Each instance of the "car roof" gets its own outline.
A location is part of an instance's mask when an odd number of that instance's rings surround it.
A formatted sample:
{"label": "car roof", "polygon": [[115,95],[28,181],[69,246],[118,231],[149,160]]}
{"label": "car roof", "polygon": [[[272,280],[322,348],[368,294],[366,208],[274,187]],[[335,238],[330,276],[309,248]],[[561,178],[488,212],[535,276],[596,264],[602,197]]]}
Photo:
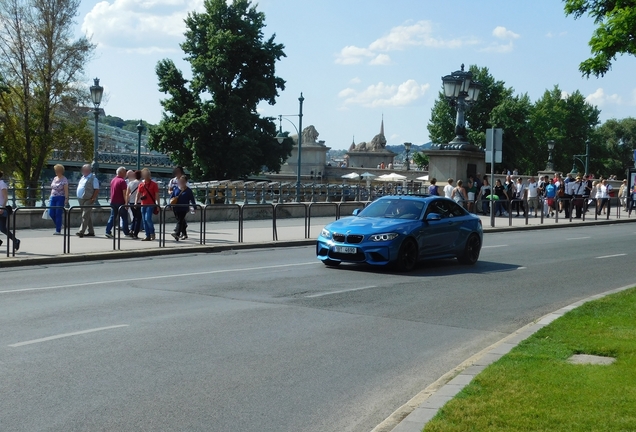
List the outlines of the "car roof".
{"label": "car roof", "polygon": [[434,196],[426,194],[411,194],[407,195],[393,195],[383,196],[377,200],[398,199],[403,199],[424,202],[428,202],[435,198],[439,198],[438,196]]}

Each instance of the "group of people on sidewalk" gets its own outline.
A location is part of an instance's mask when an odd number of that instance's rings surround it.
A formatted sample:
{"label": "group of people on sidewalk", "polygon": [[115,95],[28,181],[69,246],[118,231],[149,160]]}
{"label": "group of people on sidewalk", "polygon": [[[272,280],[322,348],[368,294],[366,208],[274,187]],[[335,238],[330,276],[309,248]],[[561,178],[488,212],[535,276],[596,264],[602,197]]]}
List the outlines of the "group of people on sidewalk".
{"label": "group of people on sidewalk", "polygon": [[[147,167],[139,171],[128,170],[120,166],[110,184],[110,214],[105,231],[105,237],[113,239],[113,229],[118,220],[124,234],[133,239],[139,239],[139,233],[143,230],[145,234],[141,241],[155,241],[156,237],[153,216],[160,212],[159,187],[153,179],[150,171]],[[193,213],[197,204],[193,193],[190,188],[183,168],[177,166],[173,172],[174,177],[169,182],[170,205],[177,220],[172,236],[176,241],[188,239],[186,218],[189,211]],[[81,238],[88,237],[96,237],[92,216],[93,209],[99,207],[97,201],[101,184],[88,163],[81,168],[81,177],[77,185],[76,195],[81,211],[81,223],[76,235]],[[55,226],[54,235],[61,235],[64,221],[65,207],[69,207],[69,182],[65,175],[65,167],[59,164],[54,166],[55,176],[51,183],[51,193],[48,207],[43,216],[52,220]],[[8,184],[2,179],[3,174],[0,170],[0,231],[13,241],[15,250],[20,249],[20,240],[7,230],[7,220],[12,212],[8,197]],[[0,238],[0,246],[4,243]]]}
{"label": "group of people on sidewalk", "polygon": [[[457,202],[471,212],[486,215],[490,214],[490,206],[492,202],[495,216],[509,217],[515,210],[517,217],[533,214],[535,218],[542,212],[545,217],[553,217],[556,212],[565,212],[565,217],[570,218],[570,211],[575,211],[573,218],[579,219],[594,204],[598,216],[608,211],[610,198],[615,195],[612,186],[604,177],[595,181],[591,175],[576,175],[568,174],[566,178],[558,173],[551,180],[548,175],[536,179],[533,175],[525,183],[521,177],[515,178],[508,174],[504,181],[497,179],[494,186],[490,185],[488,175],[482,179],[470,177],[466,185],[460,180],[456,182],[451,178],[440,192],[436,178],[430,180],[429,194],[442,195]],[[627,210],[627,198],[630,193],[627,180],[623,180],[618,196],[624,210]]]}

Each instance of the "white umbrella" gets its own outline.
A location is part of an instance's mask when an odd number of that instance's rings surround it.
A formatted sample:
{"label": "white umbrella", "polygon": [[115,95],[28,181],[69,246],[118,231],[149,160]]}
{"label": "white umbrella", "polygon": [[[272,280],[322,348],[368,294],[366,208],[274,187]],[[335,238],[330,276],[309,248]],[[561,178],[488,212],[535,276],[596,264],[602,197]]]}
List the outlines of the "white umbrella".
{"label": "white umbrella", "polygon": [[373,174],[368,172],[366,172],[362,174],[361,173],[360,177],[365,178],[372,178],[377,176]]}
{"label": "white umbrella", "polygon": [[352,173],[341,176],[341,178],[346,179],[357,179],[361,176],[353,171]]}
{"label": "white umbrella", "polygon": [[424,175],[426,176],[423,176],[416,178],[416,180],[427,181],[429,180],[429,175]]}
{"label": "white umbrella", "polygon": [[394,173],[390,173],[392,174],[386,174],[378,177],[378,180],[385,181],[402,181],[407,179],[407,177],[405,176]]}

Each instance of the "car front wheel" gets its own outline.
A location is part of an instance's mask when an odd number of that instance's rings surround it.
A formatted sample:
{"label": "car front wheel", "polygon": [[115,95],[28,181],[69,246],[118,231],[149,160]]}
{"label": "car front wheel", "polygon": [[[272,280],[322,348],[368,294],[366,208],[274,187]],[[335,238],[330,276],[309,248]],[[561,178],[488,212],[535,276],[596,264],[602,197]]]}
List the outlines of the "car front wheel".
{"label": "car front wheel", "polygon": [[476,264],[479,258],[481,247],[481,240],[477,234],[473,234],[467,239],[464,251],[462,255],[458,256],[458,260],[461,264],[468,265],[472,265]]}
{"label": "car front wheel", "polygon": [[418,257],[418,250],[417,245],[413,239],[408,238],[404,241],[399,250],[398,257],[396,262],[396,266],[399,271],[406,272],[412,271],[415,267],[417,263]]}

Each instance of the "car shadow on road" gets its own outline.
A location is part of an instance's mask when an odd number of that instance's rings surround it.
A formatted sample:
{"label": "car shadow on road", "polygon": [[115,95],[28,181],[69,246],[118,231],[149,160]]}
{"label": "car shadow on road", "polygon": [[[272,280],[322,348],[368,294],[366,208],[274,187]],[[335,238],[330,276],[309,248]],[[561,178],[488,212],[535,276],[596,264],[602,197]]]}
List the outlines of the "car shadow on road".
{"label": "car shadow on road", "polygon": [[486,274],[516,271],[525,268],[520,265],[486,261],[479,261],[474,266],[462,265],[453,259],[447,259],[445,260],[428,261],[420,263],[412,272],[401,272],[389,267],[383,267],[373,266],[366,264],[344,264],[339,267],[328,269],[334,271],[351,271],[408,277],[428,277],[449,276],[461,274]]}

